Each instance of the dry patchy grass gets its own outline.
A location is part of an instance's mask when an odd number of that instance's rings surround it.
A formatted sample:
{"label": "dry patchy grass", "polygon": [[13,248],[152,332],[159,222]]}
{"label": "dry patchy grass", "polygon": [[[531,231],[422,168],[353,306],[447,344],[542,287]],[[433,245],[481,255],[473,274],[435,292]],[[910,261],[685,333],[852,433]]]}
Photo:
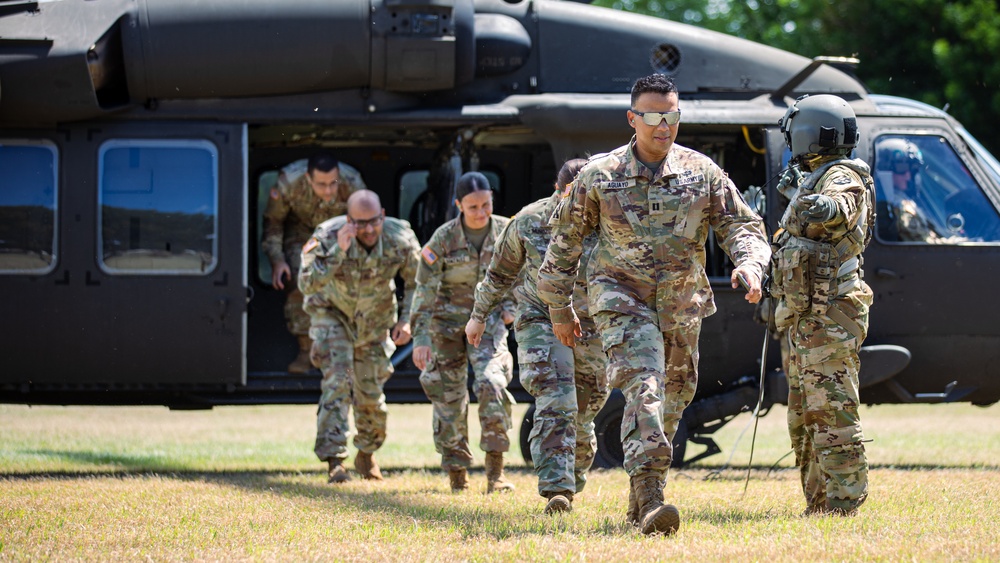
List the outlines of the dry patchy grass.
{"label": "dry patchy grass", "polygon": [[[512,494],[484,496],[485,478],[480,468],[472,473],[472,491],[451,495],[430,441],[429,407],[391,405],[390,439],[378,457],[388,469],[386,482],[330,486],[311,453],[314,409],[307,407],[244,407],[172,413],[160,408],[0,407],[0,560],[423,560],[427,561],[570,560],[719,560],[832,561],[877,560],[1000,561],[1000,411],[963,406],[877,407],[862,412],[870,443],[872,496],[856,518],[803,518],[797,475],[788,457],[769,469],[788,449],[782,410],[760,420],[753,473],[746,495],[742,495],[750,431],[733,447],[747,420],[738,419],[717,436],[725,452],[696,467],[672,472],[665,495],[682,510],[682,530],[674,537],[644,537],[623,522],[629,481],[622,470],[596,471],[569,516],[545,517],[533,473],[523,466],[509,472],[518,489]],[[731,467],[720,466],[731,453]]]}

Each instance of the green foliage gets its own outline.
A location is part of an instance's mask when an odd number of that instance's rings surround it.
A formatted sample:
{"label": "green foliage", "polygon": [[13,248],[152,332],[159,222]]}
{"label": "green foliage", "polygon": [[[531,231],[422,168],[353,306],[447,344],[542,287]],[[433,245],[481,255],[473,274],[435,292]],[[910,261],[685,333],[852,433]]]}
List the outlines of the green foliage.
{"label": "green foliage", "polygon": [[911,0],[904,2],[857,0],[753,0],[744,1],[721,0],[595,0],[595,5],[651,15],[727,33],[809,57],[824,55],[855,56],[862,60],[856,74],[873,92],[907,97],[946,109],[961,122],[995,155],[1000,154],[1000,132],[991,126],[1000,118],[1000,65],[995,54],[1000,53],[1000,8],[995,0]]}

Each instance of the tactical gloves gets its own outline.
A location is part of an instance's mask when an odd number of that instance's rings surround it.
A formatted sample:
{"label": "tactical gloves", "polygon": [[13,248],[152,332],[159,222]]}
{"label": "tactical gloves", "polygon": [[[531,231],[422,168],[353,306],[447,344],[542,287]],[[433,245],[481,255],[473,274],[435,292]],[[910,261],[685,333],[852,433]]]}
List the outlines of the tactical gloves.
{"label": "tactical gloves", "polygon": [[813,223],[824,223],[833,219],[837,213],[838,207],[835,201],[831,197],[820,194],[812,194],[799,199],[796,206],[800,215],[806,222]]}

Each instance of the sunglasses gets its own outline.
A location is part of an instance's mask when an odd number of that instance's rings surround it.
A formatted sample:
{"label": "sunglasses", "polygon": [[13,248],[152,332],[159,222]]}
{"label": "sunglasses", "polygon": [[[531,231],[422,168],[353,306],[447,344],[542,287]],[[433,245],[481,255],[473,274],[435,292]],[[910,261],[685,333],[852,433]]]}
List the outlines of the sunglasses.
{"label": "sunglasses", "polygon": [[666,121],[667,125],[674,125],[679,122],[681,113],[679,110],[668,112],[641,112],[633,109],[632,113],[640,117],[645,124],[651,126],[658,126],[662,120]]}

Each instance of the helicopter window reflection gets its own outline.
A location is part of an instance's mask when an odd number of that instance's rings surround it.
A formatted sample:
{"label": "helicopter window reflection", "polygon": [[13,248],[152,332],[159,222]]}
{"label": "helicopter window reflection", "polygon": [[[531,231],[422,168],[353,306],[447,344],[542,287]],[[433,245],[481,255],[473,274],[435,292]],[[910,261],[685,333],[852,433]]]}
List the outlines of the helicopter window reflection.
{"label": "helicopter window reflection", "polygon": [[174,141],[114,140],[102,145],[99,158],[98,245],[101,268],[108,273],[127,274],[208,274],[217,264],[218,155],[216,147],[207,141]]}
{"label": "helicopter window reflection", "polygon": [[887,135],[879,137],[875,144],[875,166],[874,175],[877,191],[877,234],[879,239],[886,242],[937,244],[956,244],[1000,241],[1000,216],[950,145],[940,135]]}
{"label": "helicopter window reflection", "polygon": [[57,148],[47,141],[0,141],[0,228],[0,272],[7,274],[46,274],[56,267],[56,233],[55,220],[57,208]]}

